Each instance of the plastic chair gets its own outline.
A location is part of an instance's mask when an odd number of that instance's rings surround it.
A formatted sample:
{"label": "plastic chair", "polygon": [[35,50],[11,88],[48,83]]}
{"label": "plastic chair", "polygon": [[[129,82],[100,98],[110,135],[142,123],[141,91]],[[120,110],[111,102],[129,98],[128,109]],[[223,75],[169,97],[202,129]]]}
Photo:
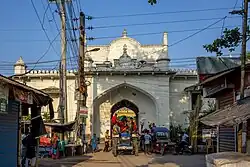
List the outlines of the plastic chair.
{"label": "plastic chair", "polygon": [[207,138],[206,141],[206,145],[207,155],[209,153],[209,149],[211,149],[213,153],[214,151],[213,140],[211,138]]}
{"label": "plastic chair", "polygon": [[59,152],[63,152],[62,153],[65,158],[65,141],[60,141],[59,146]]}

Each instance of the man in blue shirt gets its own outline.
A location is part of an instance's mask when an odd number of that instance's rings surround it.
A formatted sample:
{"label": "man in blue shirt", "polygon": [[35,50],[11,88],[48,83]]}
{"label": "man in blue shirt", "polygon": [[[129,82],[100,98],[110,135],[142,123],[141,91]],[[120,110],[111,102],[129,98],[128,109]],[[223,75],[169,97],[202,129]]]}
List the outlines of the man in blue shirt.
{"label": "man in blue shirt", "polygon": [[149,131],[147,130],[145,135],[144,136],[144,142],[145,146],[144,144],[145,148],[145,154],[149,154],[150,148],[151,136],[149,135]]}

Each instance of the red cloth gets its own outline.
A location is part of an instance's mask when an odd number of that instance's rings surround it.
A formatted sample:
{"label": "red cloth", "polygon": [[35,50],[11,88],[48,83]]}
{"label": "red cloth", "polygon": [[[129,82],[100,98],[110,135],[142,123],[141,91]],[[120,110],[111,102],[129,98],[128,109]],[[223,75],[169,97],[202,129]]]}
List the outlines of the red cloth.
{"label": "red cloth", "polygon": [[117,120],[117,117],[115,115],[113,116],[111,121],[113,125],[116,124]]}
{"label": "red cloth", "polygon": [[46,137],[41,137],[40,140],[40,145],[43,146],[50,146],[51,144],[50,139]]}
{"label": "red cloth", "polygon": [[133,122],[133,131],[136,131],[137,130],[137,126],[135,122]]}
{"label": "red cloth", "polygon": [[125,132],[127,128],[126,124],[124,122],[120,121],[118,126],[120,127],[120,131],[123,132]]}

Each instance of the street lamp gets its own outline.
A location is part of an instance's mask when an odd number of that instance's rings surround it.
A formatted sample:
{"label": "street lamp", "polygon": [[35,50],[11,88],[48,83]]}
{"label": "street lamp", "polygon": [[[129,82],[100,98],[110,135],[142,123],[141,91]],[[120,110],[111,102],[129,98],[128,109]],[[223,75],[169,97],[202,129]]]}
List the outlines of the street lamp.
{"label": "street lamp", "polygon": [[100,50],[100,48],[94,48],[90,50],[88,50],[84,53],[92,52],[96,52]]}

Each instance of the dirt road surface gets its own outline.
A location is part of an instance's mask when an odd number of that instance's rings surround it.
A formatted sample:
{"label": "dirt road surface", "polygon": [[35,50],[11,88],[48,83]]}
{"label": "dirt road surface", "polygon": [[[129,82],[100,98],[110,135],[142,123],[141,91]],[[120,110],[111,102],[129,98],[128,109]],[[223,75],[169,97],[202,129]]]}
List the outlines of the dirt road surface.
{"label": "dirt road surface", "polygon": [[168,155],[162,156],[153,154],[151,155],[145,155],[141,152],[139,156],[129,155],[119,155],[118,157],[114,157],[111,153],[111,152],[106,153],[104,152],[99,152],[97,153],[84,155],[82,156],[69,157],[60,159],[59,160],[43,159],[40,160],[40,167],[164,167],[162,166],[169,167],[174,167],[178,166],[183,167],[205,167],[205,156],[203,155],[193,155],[189,156],[187,155],[177,155],[179,156],[172,155]]}

